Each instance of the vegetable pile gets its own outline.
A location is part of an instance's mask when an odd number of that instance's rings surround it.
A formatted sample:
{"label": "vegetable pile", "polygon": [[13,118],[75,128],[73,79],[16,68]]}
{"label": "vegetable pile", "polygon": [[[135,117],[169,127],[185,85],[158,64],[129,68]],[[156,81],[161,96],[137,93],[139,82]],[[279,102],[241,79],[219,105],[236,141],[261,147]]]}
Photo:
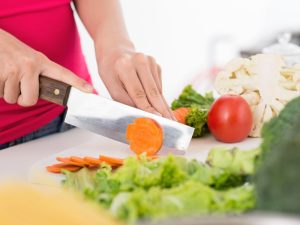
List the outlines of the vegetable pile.
{"label": "vegetable pile", "polygon": [[191,85],[187,85],[183,90],[178,99],[174,100],[171,107],[177,120],[190,126],[195,128],[193,136],[196,137],[200,137],[208,132],[207,121],[207,115],[210,108],[214,100],[213,96],[211,92],[207,93],[203,96],[194,90]]}
{"label": "vegetable pile", "polygon": [[168,217],[174,217],[200,214],[205,215],[209,214],[240,213],[253,208],[255,204],[253,186],[248,183],[249,175],[253,174],[255,161],[259,153],[258,149],[243,151],[235,149],[213,149],[209,155],[206,163],[200,163],[195,160],[189,160],[183,157],[176,157],[171,155],[154,160],[148,160],[145,154],[139,158],[129,158],[124,161],[124,165],[113,171],[109,164],[102,163],[100,168],[96,171],[85,168],[77,172],[64,171],[66,178],[64,182],[64,186],[74,189],[82,193],[89,199],[98,203],[102,206],[110,210],[110,212],[118,218],[130,222],[142,219],[162,219]]}
{"label": "vegetable pile", "polygon": [[157,220],[172,217],[219,214],[237,214],[254,210],[300,214],[300,185],[299,181],[300,173],[300,96],[287,104],[280,114],[265,125],[262,132],[263,142],[260,148],[244,151],[234,148],[228,149],[220,147],[211,150],[204,164],[197,161],[171,155],[158,158],[150,158],[145,154],[125,159],[122,165],[115,169],[106,162],[101,162],[98,169],[90,170],[88,166],[76,172],[61,170],[65,175],[64,186],[82,193],[86,198],[97,203],[111,212],[115,217],[127,222],[134,222],[138,220]]}
{"label": "vegetable pile", "polygon": [[277,116],[284,107],[287,102],[300,95],[300,65],[297,65],[291,68],[288,68],[283,60],[279,55],[265,54],[258,54],[249,59],[243,58],[237,58],[229,62],[225,67],[225,69],[218,74],[215,81],[215,87],[219,94],[223,95],[228,94],[240,95],[248,102],[252,110],[254,122],[250,136],[255,137],[260,137],[262,127],[265,122],[269,121],[272,117]]}

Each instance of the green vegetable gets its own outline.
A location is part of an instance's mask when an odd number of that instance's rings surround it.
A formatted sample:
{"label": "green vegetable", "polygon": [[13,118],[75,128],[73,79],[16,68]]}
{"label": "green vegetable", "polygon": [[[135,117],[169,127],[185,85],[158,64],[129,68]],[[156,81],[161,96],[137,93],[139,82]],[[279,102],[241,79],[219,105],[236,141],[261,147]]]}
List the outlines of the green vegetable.
{"label": "green vegetable", "polygon": [[109,209],[115,216],[123,220],[133,222],[140,219],[159,219],[172,216],[184,216],[197,214],[224,213],[240,213],[252,208],[254,204],[254,196],[253,187],[247,183],[246,176],[252,173],[251,167],[246,163],[238,162],[242,159],[253,165],[253,160],[257,150],[252,150],[246,153],[243,153],[236,149],[230,154],[236,157],[226,158],[222,160],[231,162],[220,165],[218,163],[225,150],[221,148],[213,150],[209,157],[211,165],[193,160],[189,160],[184,157],[176,157],[171,155],[150,161],[143,155],[141,159],[131,158],[125,160],[124,165],[113,171],[109,166],[104,165],[96,171],[92,172],[85,168],[75,173],[65,172],[66,176],[64,183],[65,186],[76,190],[82,193],[89,199],[98,203],[105,208]]}
{"label": "green vegetable", "polygon": [[170,217],[177,217],[189,215],[206,215],[211,213],[215,214],[222,213],[239,213],[251,209],[255,205],[253,187],[250,185],[246,185],[236,188],[223,191],[218,191],[211,188],[198,182],[193,181],[189,181],[171,189],[160,189],[155,187],[147,191],[140,189],[130,193],[120,193],[113,202],[110,209],[113,214],[119,218],[128,220],[132,222],[138,219],[160,219]]}
{"label": "green vegetable", "polygon": [[268,157],[268,153],[275,147],[280,143],[283,137],[286,136],[286,131],[291,129],[295,123],[299,122],[300,102],[300,98],[296,98],[288,103],[278,116],[273,118],[269,122],[264,125],[262,131],[262,135],[263,141],[261,146],[262,150],[262,155],[261,153],[260,161],[262,161]]}
{"label": "green vegetable", "polygon": [[213,167],[218,168],[229,170],[230,173],[236,175],[243,175],[241,174],[248,175],[253,174],[255,169],[255,163],[260,154],[260,148],[250,150],[246,151],[241,151],[236,148],[226,149],[218,147],[211,150],[207,158],[207,163]]}
{"label": "green vegetable", "polygon": [[173,110],[174,110],[181,107],[186,107],[188,108],[192,106],[193,105],[197,105],[201,107],[203,109],[209,109],[214,100],[212,93],[213,92],[209,92],[207,93],[203,96],[201,95],[193,89],[191,85],[187,85],[183,90],[178,99],[174,100],[171,107],[172,109]]}
{"label": "green vegetable", "polygon": [[256,187],[257,209],[265,211],[272,211],[296,214],[300,214],[300,164],[300,97],[287,104],[287,105],[282,111],[279,116],[269,122],[263,129],[263,145],[262,143],[263,156],[261,159],[254,179]]}
{"label": "green vegetable", "polygon": [[200,137],[204,135],[204,134],[208,132],[207,119],[207,115],[208,111],[214,100],[212,93],[213,92],[208,92],[203,96],[201,95],[193,89],[191,85],[187,85],[183,90],[178,99],[174,100],[171,107],[174,110],[178,108],[183,107],[190,108],[190,112],[188,114],[186,118],[186,124],[195,128],[194,132],[193,137]]}
{"label": "green vegetable", "polygon": [[190,126],[195,128],[193,135],[193,137],[200,137],[207,133],[208,133],[207,117],[208,111],[207,109],[202,109],[198,106],[196,105],[192,105],[188,114],[186,118],[186,124]]}

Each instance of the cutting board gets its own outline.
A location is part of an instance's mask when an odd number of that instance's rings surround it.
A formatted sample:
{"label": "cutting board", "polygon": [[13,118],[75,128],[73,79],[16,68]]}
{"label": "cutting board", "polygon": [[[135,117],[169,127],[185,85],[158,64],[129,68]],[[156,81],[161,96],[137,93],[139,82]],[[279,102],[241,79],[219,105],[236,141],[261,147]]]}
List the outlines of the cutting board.
{"label": "cutting board", "polygon": [[[31,168],[29,172],[29,180],[31,183],[52,186],[59,186],[61,182],[64,178],[64,176],[59,174],[52,174],[48,172],[45,168],[49,165],[57,163],[56,158],[58,156],[66,157],[71,156],[88,156],[97,157],[100,155],[113,156],[111,157],[123,158],[134,155],[130,150],[128,145],[123,143],[118,142],[101,136],[95,136],[95,138],[88,142],[83,143],[78,146],[63,150],[60,152],[42,160],[35,163]],[[257,147],[261,143],[261,139],[257,138],[249,138],[240,143],[227,144],[216,141],[212,136],[208,136],[200,138],[193,139],[188,150],[184,152],[180,151],[176,151],[172,149],[163,148],[159,153],[159,155],[166,155],[170,153],[170,152],[175,154],[182,155],[190,159],[194,158],[200,161],[205,161],[207,155],[211,148],[218,146],[235,147],[245,150],[251,149]]]}

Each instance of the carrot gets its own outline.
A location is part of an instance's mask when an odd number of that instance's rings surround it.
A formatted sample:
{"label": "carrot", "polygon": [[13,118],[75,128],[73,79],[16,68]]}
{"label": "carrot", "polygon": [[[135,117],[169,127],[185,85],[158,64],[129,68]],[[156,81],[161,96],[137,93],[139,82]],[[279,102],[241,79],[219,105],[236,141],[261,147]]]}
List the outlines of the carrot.
{"label": "carrot", "polygon": [[[77,171],[81,168],[86,167],[90,169],[97,169],[103,161],[104,162],[108,164],[114,168],[121,166],[124,162],[124,159],[105,156],[102,155],[97,158],[87,156],[82,158],[76,156],[66,157],[59,157],[55,158],[61,163],[54,164],[46,167],[47,171],[53,173],[61,173],[63,169],[64,170],[67,170],[73,172]],[[151,155],[146,157],[149,160],[155,160],[159,158],[159,156],[157,155]],[[140,159],[140,155],[136,156],[138,160]]]}
{"label": "carrot", "polygon": [[69,157],[71,161],[82,165],[84,166],[88,166],[90,164],[87,162],[82,158],[76,156],[72,156],[70,157]]}
{"label": "carrot", "polygon": [[86,166],[84,164],[72,161],[70,158],[66,157],[57,157],[56,160],[61,162],[64,163],[71,165],[82,167]]}
{"label": "carrot", "polygon": [[113,166],[118,166],[122,165],[124,160],[122,159],[105,156],[101,155],[99,157],[100,161],[105,162],[110,165]]}
{"label": "carrot", "polygon": [[101,160],[97,158],[89,157],[85,157],[83,158],[85,162],[89,164],[89,166],[99,166],[101,164]]}
{"label": "carrot", "polygon": [[182,108],[179,108],[175,110],[173,110],[173,114],[178,122],[184,124],[186,124],[186,118],[189,112],[189,108],[184,107],[180,107]]}
{"label": "carrot", "polygon": [[53,166],[47,166],[46,168],[48,172],[53,173],[60,173],[61,172],[61,168]]}
{"label": "carrot", "polygon": [[160,149],[162,145],[163,141],[163,131],[159,124],[155,121],[153,119],[147,118],[138,118],[133,121],[133,123],[128,125],[126,132],[126,138],[128,142],[130,145],[130,149],[139,155],[145,152],[148,156],[155,155]]}
{"label": "carrot", "polygon": [[63,169],[64,170],[67,170],[73,172],[78,171],[81,167],[68,164],[64,163],[60,163],[56,164],[49,166],[46,167],[48,171],[48,172],[57,173],[61,173]]}

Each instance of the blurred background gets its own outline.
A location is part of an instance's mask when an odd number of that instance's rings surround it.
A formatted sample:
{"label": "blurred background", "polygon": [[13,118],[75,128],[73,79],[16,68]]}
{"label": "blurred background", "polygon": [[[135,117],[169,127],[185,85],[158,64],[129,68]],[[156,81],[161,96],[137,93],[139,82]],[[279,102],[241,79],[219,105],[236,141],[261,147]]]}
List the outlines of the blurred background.
{"label": "blurred background", "polygon": [[[154,56],[163,69],[163,88],[166,99],[170,102],[178,95],[186,84],[192,83],[198,91],[203,92],[211,88],[209,81],[220,68],[231,59],[241,54],[245,56],[259,52],[264,47],[276,42],[279,34],[287,31],[293,33],[292,42],[299,44],[300,40],[300,12],[300,0],[295,0],[121,0],[124,15],[129,33],[138,51]],[[100,94],[104,96],[110,96],[99,78],[91,39],[77,17],[84,51],[94,83]]]}

